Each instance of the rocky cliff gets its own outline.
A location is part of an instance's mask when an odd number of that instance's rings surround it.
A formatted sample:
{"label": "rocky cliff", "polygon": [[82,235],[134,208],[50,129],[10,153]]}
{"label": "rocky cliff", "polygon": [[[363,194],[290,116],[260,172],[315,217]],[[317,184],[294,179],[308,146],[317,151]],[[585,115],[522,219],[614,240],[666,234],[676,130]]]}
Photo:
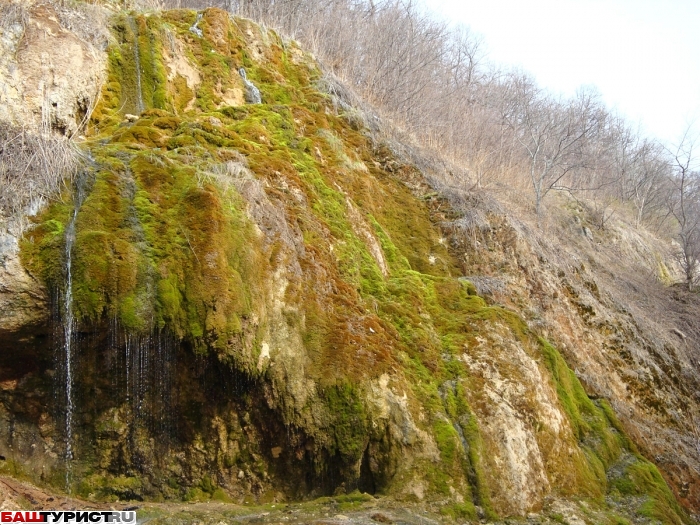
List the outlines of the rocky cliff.
{"label": "rocky cliff", "polygon": [[55,200],[35,215],[21,239],[9,238],[0,275],[0,451],[3,471],[93,499],[284,501],[360,491],[439,509],[447,518],[470,519],[541,513],[600,523],[652,522],[689,523],[700,502],[695,414],[697,410],[697,298],[642,276],[664,267],[664,245],[621,224],[593,234],[582,207],[564,207],[547,231],[530,228],[492,200],[443,186],[439,173],[423,168],[367,128],[365,115],[341,98],[312,56],[270,31],[220,10],[101,14],[110,25],[104,48],[70,28],[70,17],[44,4],[30,8],[3,32],[2,81],[4,118],[75,135],[85,159],[79,172]]}

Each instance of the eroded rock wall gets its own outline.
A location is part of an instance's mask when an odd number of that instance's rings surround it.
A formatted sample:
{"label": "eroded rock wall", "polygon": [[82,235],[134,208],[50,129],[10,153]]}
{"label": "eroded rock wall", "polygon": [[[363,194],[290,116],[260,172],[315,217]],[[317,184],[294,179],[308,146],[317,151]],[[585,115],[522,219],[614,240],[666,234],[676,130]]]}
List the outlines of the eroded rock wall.
{"label": "eroded rock wall", "polygon": [[78,6],[74,8],[54,7],[51,3],[7,2],[2,7],[3,19],[0,43],[0,118],[34,131],[45,130],[70,135],[78,133],[96,103],[104,77],[105,57],[108,34],[106,27],[107,12],[98,7]]}
{"label": "eroded rock wall", "polygon": [[532,327],[557,345],[591,397],[608,399],[633,440],[659,467],[679,498],[692,507],[697,507],[699,471],[696,436],[698,376],[697,368],[698,328],[695,318],[699,304],[697,297],[669,283],[682,278],[674,268],[671,247],[648,232],[637,230],[620,218],[601,230],[588,222],[588,210],[580,204],[561,201],[546,231],[540,231],[487,202],[474,199],[468,215],[483,217],[466,230],[458,220],[453,225],[453,244],[463,250],[464,271],[483,286],[491,300],[507,305],[522,315]]}

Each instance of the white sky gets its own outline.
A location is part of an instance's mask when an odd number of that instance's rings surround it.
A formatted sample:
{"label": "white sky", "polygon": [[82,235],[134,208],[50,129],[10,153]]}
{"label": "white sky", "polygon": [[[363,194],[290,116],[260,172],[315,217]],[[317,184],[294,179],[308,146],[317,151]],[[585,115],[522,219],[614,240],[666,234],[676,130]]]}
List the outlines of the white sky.
{"label": "white sky", "polygon": [[518,66],[534,75],[539,84],[555,92],[571,96],[580,85],[593,85],[597,87],[606,103],[642,126],[647,133],[668,142],[676,141],[690,120],[696,119],[700,125],[700,0],[422,0],[430,9],[444,19],[466,25],[484,38],[488,59],[498,64]]}

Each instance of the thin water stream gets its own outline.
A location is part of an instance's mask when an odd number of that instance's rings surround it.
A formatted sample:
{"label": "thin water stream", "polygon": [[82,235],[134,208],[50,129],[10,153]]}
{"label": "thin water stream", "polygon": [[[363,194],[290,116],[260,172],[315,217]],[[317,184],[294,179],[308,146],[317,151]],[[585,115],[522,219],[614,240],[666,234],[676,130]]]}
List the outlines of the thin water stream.
{"label": "thin water stream", "polygon": [[64,263],[65,285],[63,296],[63,305],[61,313],[63,332],[62,346],[59,358],[62,362],[58,368],[63,370],[65,411],[65,453],[66,471],[65,476],[66,488],[70,493],[70,484],[72,472],[73,448],[73,428],[74,396],[73,392],[74,374],[75,321],[73,312],[72,265],[72,252],[76,237],[76,221],[85,196],[85,176],[81,174],[76,178],[74,200],[74,210],[65,231],[65,248]]}
{"label": "thin water stream", "polygon": [[137,97],[136,103],[136,107],[138,114],[141,114],[145,109],[142,86],[142,70],[140,58],[140,51],[138,37],[138,27],[133,17],[128,17],[129,23],[134,35],[133,49],[134,55]]}
{"label": "thin water stream", "polygon": [[247,103],[252,104],[261,104],[262,100],[260,90],[249,80],[248,80],[246,72],[244,68],[240,68],[239,71],[240,76],[241,76],[246,87],[246,91],[245,98]]}
{"label": "thin water stream", "polygon": [[198,12],[195,23],[189,28],[190,31],[195,34],[202,39],[203,35],[203,34],[202,30],[198,27],[198,25],[201,20],[203,16],[203,14]]}

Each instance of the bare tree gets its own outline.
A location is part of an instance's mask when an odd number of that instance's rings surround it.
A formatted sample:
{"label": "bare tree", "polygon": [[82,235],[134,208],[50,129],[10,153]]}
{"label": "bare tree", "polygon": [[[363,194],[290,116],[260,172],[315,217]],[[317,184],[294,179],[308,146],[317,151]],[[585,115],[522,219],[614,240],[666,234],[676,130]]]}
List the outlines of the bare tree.
{"label": "bare tree", "polygon": [[687,286],[689,290],[693,289],[699,278],[698,273],[700,266],[700,173],[697,172],[698,162],[696,147],[698,139],[689,125],[672,155],[676,174],[673,179],[675,190],[675,198],[669,207],[678,224],[678,233],[679,249],[677,255],[678,260],[684,272]]}
{"label": "bare tree", "polygon": [[543,200],[550,191],[557,188],[558,184],[575,169],[585,167],[583,149],[590,134],[596,130],[598,123],[598,103],[594,95],[585,91],[580,91],[576,98],[567,102],[555,99],[537,87],[529,77],[521,74],[512,76],[511,87],[511,98],[504,110],[503,117],[506,124],[514,132],[516,139],[526,152],[529,162],[529,174],[535,199],[535,210],[539,220]]}
{"label": "bare tree", "polygon": [[641,226],[642,222],[649,219],[653,215],[663,214],[671,191],[670,180],[671,168],[662,145],[655,141],[647,139],[643,141],[637,150],[631,170],[629,179],[627,197],[632,203],[636,209],[635,222],[637,229]]}

